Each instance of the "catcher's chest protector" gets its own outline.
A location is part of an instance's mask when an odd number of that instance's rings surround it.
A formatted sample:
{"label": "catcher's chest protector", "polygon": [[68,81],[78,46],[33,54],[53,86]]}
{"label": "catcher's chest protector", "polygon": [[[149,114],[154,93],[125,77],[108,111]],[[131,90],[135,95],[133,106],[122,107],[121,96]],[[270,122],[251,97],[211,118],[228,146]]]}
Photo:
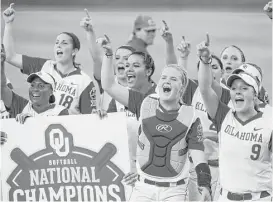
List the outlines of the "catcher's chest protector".
{"label": "catcher's chest protector", "polygon": [[193,118],[193,108],[188,106],[182,106],[181,110],[169,113],[159,107],[159,100],[150,96],[143,101],[141,109],[141,132],[139,136],[137,158],[142,171],[149,175],[161,177],[175,177],[182,171],[186,158],[188,149],[186,139],[189,128],[191,126]]}

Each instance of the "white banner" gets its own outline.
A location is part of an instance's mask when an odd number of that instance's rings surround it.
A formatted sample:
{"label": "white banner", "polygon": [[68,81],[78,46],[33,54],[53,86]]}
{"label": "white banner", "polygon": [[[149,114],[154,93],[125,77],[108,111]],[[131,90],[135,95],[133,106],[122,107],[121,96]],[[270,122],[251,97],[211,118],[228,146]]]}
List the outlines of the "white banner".
{"label": "white banner", "polygon": [[6,134],[8,138],[6,143],[1,146],[1,170],[2,200],[5,201],[125,201],[125,188],[121,182],[123,175],[129,172],[130,166],[125,113],[110,113],[106,119],[100,120],[97,115],[77,115],[61,117],[50,117],[28,118],[25,124],[21,125],[13,119],[7,120],[1,120],[1,134]]}

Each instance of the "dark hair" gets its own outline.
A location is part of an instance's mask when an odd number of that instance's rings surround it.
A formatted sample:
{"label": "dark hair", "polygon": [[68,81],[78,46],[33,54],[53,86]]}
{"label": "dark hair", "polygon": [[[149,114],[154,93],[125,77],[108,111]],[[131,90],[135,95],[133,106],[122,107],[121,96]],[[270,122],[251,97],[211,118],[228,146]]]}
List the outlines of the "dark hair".
{"label": "dark hair", "polygon": [[136,49],[131,46],[125,45],[121,46],[116,49],[115,56],[116,54],[116,52],[120,49],[126,49],[132,52],[132,53],[136,51]]}
{"label": "dark hair", "polygon": [[[80,50],[80,41],[78,37],[73,33],[69,32],[63,32],[59,34],[65,34],[71,37],[73,46],[73,49],[77,49]],[[73,59],[73,66],[74,64],[75,68],[79,68],[80,64],[75,62],[75,60],[76,56],[74,54]]]}
{"label": "dark hair", "polygon": [[[223,69],[223,65],[220,59],[220,58],[215,55],[211,55],[213,59],[215,59],[218,63],[221,69],[222,71]],[[197,68],[199,71],[200,62],[199,60],[197,63]]]}
{"label": "dark hair", "polygon": [[151,75],[149,75],[148,80],[150,81],[153,74],[155,70],[155,66],[154,61],[151,56],[147,53],[139,51],[136,51],[134,52],[128,56],[130,57],[132,55],[138,55],[143,57],[144,61],[144,62],[146,69],[151,69],[152,73],[151,71]]}
{"label": "dark hair", "polygon": [[241,54],[241,58],[242,62],[245,62],[246,61],[245,56],[242,50],[238,47],[234,45],[232,45],[225,47],[221,52],[220,57],[221,57],[223,53],[227,48],[232,47],[236,48],[240,53]]}

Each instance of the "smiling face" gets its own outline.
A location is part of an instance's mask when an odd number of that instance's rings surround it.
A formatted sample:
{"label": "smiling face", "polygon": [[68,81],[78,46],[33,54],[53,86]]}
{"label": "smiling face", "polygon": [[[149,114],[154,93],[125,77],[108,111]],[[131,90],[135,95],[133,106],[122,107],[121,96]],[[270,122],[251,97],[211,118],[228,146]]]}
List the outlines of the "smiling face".
{"label": "smiling face", "polygon": [[232,46],[231,46],[227,48],[226,48],[221,55],[221,60],[223,64],[224,74],[224,78],[228,79],[226,78],[231,74],[233,70],[238,68],[243,62],[242,56],[240,51],[236,48]]}
{"label": "smiling face", "polygon": [[133,52],[129,50],[124,48],[121,48],[117,50],[115,56],[115,63],[114,67],[115,73],[118,79],[127,79],[125,72],[125,70],[126,64],[128,60],[128,56]]}
{"label": "smiling face", "polygon": [[230,94],[233,105],[237,113],[238,112],[246,112],[254,108],[255,104],[255,92],[254,88],[241,79],[235,79],[232,83],[230,89]]}
{"label": "smiling face", "polygon": [[68,63],[73,61],[73,55],[75,55],[77,53],[78,49],[74,49],[73,45],[73,41],[71,37],[68,35],[64,33],[63,33],[59,35],[58,34],[54,47],[54,52],[55,60],[59,63],[67,64]]}
{"label": "smiling face", "polygon": [[29,97],[32,103],[32,104],[41,106],[46,105],[49,103],[49,99],[53,92],[51,85],[46,83],[41,79],[38,77],[36,77],[31,83],[29,90]]}
{"label": "smiling face", "polygon": [[180,98],[185,87],[182,83],[181,73],[176,69],[171,67],[166,67],[168,68],[164,68],[157,86],[158,87],[160,100],[167,102],[179,102]]}
{"label": "smiling face", "polygon": [[148,80],[149,75],[151,74],[151,70],[147,69],[145,64],[144,62],[144,58],[140,55],[134,54],[129,56],[126,66],[125,75],[126,73],[128,87],[136,90],[140,90],[143,84],[147,82]]}

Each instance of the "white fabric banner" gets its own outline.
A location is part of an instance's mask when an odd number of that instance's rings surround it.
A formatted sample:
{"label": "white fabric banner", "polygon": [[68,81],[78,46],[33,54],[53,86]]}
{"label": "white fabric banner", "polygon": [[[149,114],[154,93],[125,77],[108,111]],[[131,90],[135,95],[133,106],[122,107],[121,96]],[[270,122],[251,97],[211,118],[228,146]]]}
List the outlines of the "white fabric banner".
{"label": "white fabric banner", "polygon": [[59,117],[48,117],[28,118],[24,125],[20,124],[13,119],[7,120],[1,120],[1,135],[7,134],[7,142],[1,146],[1,184],[2,200],[5,201],[125,201],[125,188],[121,182],[122,178],[130,169],[128,142],[125,113],[110,113],[106,119],[100,120],[97,115],[75,115]]}

